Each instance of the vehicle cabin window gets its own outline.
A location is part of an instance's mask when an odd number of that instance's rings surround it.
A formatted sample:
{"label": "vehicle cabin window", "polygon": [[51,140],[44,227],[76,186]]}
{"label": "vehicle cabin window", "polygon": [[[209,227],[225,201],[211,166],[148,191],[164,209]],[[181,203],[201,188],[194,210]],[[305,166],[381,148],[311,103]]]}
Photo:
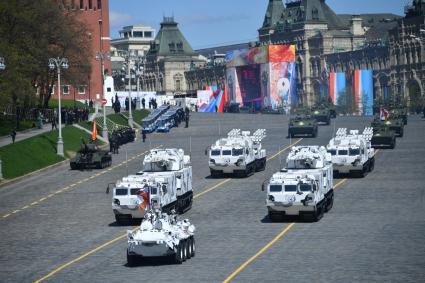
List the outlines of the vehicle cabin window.
{"label": "vehicle cabin window", "polygon": [[282,190],[282,185],[270,185],[270,192],[281,192]]}
{"label": "vehicle cabin window", "polygon": [[243,155],[243,149],[232,149],[232,156],[239,156]]}
{"label": "vehicle cabin window", "polygon": [[127,189],[119,188],[121,189],[116,189],[115,195],[119,196],[123,196],[128,194],[128,190]]}
{"label": "vehicle cabin window", "polygon": [[332,149],[327,151],[329,152],[327,153],[329,153],[333,156],[336,155],[336,150]]}
{"label": "vehicle cabin window", "polygon": [[152,187],[151,189],[151,193],[152,195],[156,195],[157,193],[157,188],[156,187]]}
{"label": "vehicle cabin window", "polygon": [[300,191],[303,192],[307,192],[311,190],[311,185],[309,184],[301,184],[300,187]]}
{"label": "vehicle cabin window", "polygon": [[348,150],[338,150],[338,155],[348,155]]}
{"label": "vehicle cabin window", "polygon": [[211,153],[212,156],[219,156],[220,154],[220,150],[212,150]]}
{"label": "vehicle cabin window", "polygon": [[223,150],[223,155],[228,156],[232,155],[231,154],[231,150]]}
{"label": "vehicle cabin window", "polygon": [[349,151],[349,155],[351,156],[355,156],[360,154],[360,149],[356,148],[350,148]]}
{"label": "vehicle cabin window", "polygon": [[285,192],[296,192],[297,190],[297,185],[285,185]]}
{"label": "vehicle cabin window", "polygon": [[135,188],[134,189],[130,189],[130,195],[137,195],[137,192],[141,189]]}
{"label": "vehicle cabin window", "polygon": [[317,189],[317,185],[315,183],[313,186],[313,191],[316,191]]}
{"label": "vehicle cabin window", "polygon": [[246,155],[249,155],[249,149],[246,149]]}

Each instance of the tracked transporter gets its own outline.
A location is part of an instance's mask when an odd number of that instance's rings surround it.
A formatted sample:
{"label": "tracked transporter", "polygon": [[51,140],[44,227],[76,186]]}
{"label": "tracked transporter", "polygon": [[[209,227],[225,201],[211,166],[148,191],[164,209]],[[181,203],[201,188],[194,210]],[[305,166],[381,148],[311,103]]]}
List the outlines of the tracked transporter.
{"label": "tracked transporter", "polygon": [[346,128],[339,128],[336,134],[335,138],[331,139],[327,147],[328,152],[331,154],[333,166],[334,174],[348,174],[363,177],[373,170],[375,162],[374,155],[374,150],[371,145],[371,139],[373,135],[373,128],[366,127],[361,135],[358,130],[351,130],[348,134]]}
{"label": "tracked transporter", "polygon": [[192,167],[190,164],[190,157],[184,154],[183,149],[153,149],[145,158],[143,162],[143,171],[139,172],[135,175],[128,176],[117,182],[113,188],[112,207],[117,223],[129,222],[132,218],[143,218],[148,209],[159,209],[166,213],[175,210],[179,213],[183,213],[191,208],[193,199],[192,180]]}
{"label": "tracked transporter", "polygon": [[252,136],[250,131],[242,131],[239,129],[234,129],[229,132],[227,138],[218,139],[210,148],[209,153],[209,165],[212,178],[213,177],[218,177],[224,174],[235,174],[241,176],[251,176],[254,172],[264,170],[266,166],[266,150],[262,148],[261,142],[266,136],[266,129],[258,129]]}
{"label": "tracked transporter", "polygon": [[141,257],[153,257],[172,256],[176,263],[180,264],[187,259],[195,256],[195,237],[194,239],[195,226],[186,219],[179,221],[175,212],[169,215],[158,210],[151,210],[146,213],[144,218],[141,223],[140,228],[135,231],[127,231],[128,246],[127,251],[127,261],[129,266],[133,266],[137,263],[137,259]]}
{"label": "tracked transporter", "polygon": [[291,117],[290,121],[289,122],[288,133],[288,137],[293,137],[301,135],[308,135],[314,138],[317,137],[318,131],[318,125],[317,120],[313,118],[310,114],[298,114],[294,117]]}
{"label": "tracked transporter", "polygon": [[89,142],[88,144],[81,138],[82,142],[81,147],[74,158],[71,158],[70,162],[70,166],[72,170],[84,169],[93,168],[101,169],[110,166],[112,163],[112,156],[107,150],[103,150],[99,148],[95,142]]}
{"label": "tracked transporter", "polygon": [[371,139],[371,146],[374,148],[385,148],[385,147],[389,148],[394,149],[396,145],[396,136],[395,132],[391,130],[387,127],[382,125],[378,125],[373,127],[373,135]]}
{"label": "tracked transporter", "polygon": [[332,208],[334,199],[333,180],[333,169],[330,155],[323,146],[298,146],[293,147],[287,158],[286,167],[272,176],[267,185],[263,183],[263,192],[267,186],[267,194],[266,203],[269,217],[272,221],[276,221],[283,216],[296,216],[309,218],[314,221],[318,221],[324,214]]}

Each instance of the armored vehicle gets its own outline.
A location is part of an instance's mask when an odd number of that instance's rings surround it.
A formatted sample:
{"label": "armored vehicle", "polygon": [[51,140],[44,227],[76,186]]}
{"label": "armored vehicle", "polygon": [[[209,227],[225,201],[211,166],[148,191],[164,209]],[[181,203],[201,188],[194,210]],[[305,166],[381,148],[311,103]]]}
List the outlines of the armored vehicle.
{"label": "armored vehicle", "polygon": [[263,192],[267,186],[267,192],[266,205],[268,209],[269,218],[273,221],[277,220],[282,216],[296,216],[312,218],[313,221],[317,221],[328,211],[332,208],[334,199],[333,180],[333,169],[330,155],[323,146],[298,146],[291,149],[286,161],[286,168],[274,174],[268,182],[268,184],[263,184]]}
{"label": "armored vehicle", "polygon": [[407,108],[399,107],[394,107],[389,110],[390,115],[390,118],[400,119],[402,120],[404,125],[407,125]]}
{"label": "armored vehicle", "polygon": [[240,104],[236,102],[230,102],[229,104],[224,107],[224,112],[229,113],[239,113],[240,111]]}
{"label": "armored vehicle", "polygon": [[288,135],[288,137],[292,137],[302,135],[309,135],[313,137],[316,137],[318,133],[318,125],[316,119],[312,118],[309,114],[297,114],[296,116],[291,118],[289,122]]}
{"label": "armored vehicle", "polygon": [[371,125],[373,127],[387,127],[389,130],[394,131],[397,137],[403,137],[404,133],[404,125],[403,120],[395,117],[391,117],[391,114],[387,120],[380,120],[377,116],[373,121]]}
{"label": "armored vehicle", "polygon": [[168,214],[155,210],[151,210],[146,213],[144,218],[141,223],[140,228],[135,231],[127,230],[127,239],[128,243],[127,250],[127,262],[129,266],[133,266],[137,264],[137,259],[149,257],[161,257],[166,256],[173,257],[174,261],[179,264],[188,259],[195,256],[195,237],[194,239],[195,226],[190,223],[188,219],[178,220],[175,213]]}
{"label": "armored vehicle", "polygon": [[88,144],[82,139],[81,147],[74,158],[71,158],[70,162],[70,166],[72,170],[81,169],[95,168],[100,169],[110,166],[112,163],[112,157],[109,152],[110,151],[100,149],[95,142],[89,142]]}
{"label": "armored vehicle", "polygon": [[333,166],[334,174],[351,174],[363,177],[374,169],[375,160],[374,157],[374,150],[371,145],[371,139],[373,135],[373,128],[365,128],[361,135],[358,130],[351,130],[348,134],[346,128],[339,128],[335,137],[331,139],[327,147],[328,152],[331,154]]}
{"label": "armored vehicle", "polygon": [[373,135],[371,139],[371,146],[374,148],[379,148],[388,147],[392,149],[395,148],[396,144],[396,137],[395,132],[391,130],[387,127],[382,125],[377,126],[373,127]]}
{"label": "armored vehicle", "polygon": [[315,106],[317,107],[313,107],[311,113],[313,118],[319,123],[324,123],[325,125],[329,125],[330,123],[331,117],[331,113],[329,108],[322,106]]}
{"label": "armored vehicle", "polygon": [[164,212],[169,212],[174,209],[179,213],[183,213],[191,208],[193,196],[192,183],[192,167],[190,164],[190,157],[184,154],[183,149],[153,149],[145,158],[143,162],[143,170],[134,175],[127,176],[116,182],[113,188],[112,207],[117,223],[129,222],[132,218],[143,218],[148,208],[160,209]]}
{"label": "armored vehicle", "polygon": [[122,128],[114,130],[113,130],[111,138],[119,144],[117,145],[122,145],[134,141],[136,136],[135,131],[135,130],[129,127],[122,127]]}
{"label": "armored vehicle", "polygon": [[[258,129],[252,136],[250,131],[242,131],[239,129],[234,129],[229,132],[227,138],[223,138],[216,141],[209,149],[209,165],[212,178],[213,177],[218,177],[224,174],[235,174],[241,176],[247,176],[251,175],[255,172],[264,170],[266,166],[266,150],[262,148],[261,142],[266,136],[266,129]],[[208,151],[206,150],[206,155]]]}

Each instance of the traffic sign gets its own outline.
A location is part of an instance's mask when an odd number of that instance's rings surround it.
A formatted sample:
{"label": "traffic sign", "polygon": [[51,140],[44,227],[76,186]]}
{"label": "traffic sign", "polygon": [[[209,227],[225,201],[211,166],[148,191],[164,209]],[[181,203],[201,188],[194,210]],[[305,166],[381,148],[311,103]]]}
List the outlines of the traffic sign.
{"label": "traffic sign", "polygon": [[102,105],[106,105],[107,103],[107,99],[104,98],[102,99],[101,100]]}

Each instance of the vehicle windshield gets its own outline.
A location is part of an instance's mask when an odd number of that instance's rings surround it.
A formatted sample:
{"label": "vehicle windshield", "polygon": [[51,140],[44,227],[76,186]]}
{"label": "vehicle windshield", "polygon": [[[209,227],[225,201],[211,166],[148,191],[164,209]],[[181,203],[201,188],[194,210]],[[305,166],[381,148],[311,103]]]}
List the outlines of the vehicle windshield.
{"label": "vehicle windshield", "polygon": [[307,192],[311,191],[311,185],[309,184],[300,184],[300,191],[303,192]]}
{"label": "vehicle windshield", "polygon": [[152,195],[156,195],[157,193],[157,188],[155,187],[151,187],[151,193]]}
{"label": "vehicle windshield", "polygon": [[270,185],[270,192],[281,192],[282,190],[282,185]]}
{"label": "vehicle windshield", "polygon": [[238,156],[243,155],[243,150],[242,148],[238,149],[240,148],[236,149],[232,149],[232,156]]}
{"label": "vehicle windshield", "polygon": [[136,195],[137,193],[140,189],[136,188],[132,188],[134,189],[130,189],[130,195]]}
{"label": "vehicle windshield", "polygon": [[124,188],[117,188],[115,192],[115,195],[120,196],[127,195],[128,193],[128,189]]}
{"label": "vehicle windshield", "polygon": [[348,150],[338,150],[338,155],[348,155]]}
{"label": "vehicle windshield", "polygon": [[358,148],[350,148],[349,151],[349,155],[352,156],[356,156],[360,154],[360,149]]}
{"label": "vehicle windshield", "polygon": [[297,185],[285,185],[285,192],[296,192],[297,190]]}
{"label": "vehicle windshield", "polygon": [[232,155],[231,154],[231,150],[223,150],[223,153],[222,154],[226,156]]}
{"label": "vehicle windshield", "polygon": [[336,155],[336,150],[335,149],[331,149],[331,150],[326,151],[332,155],[332,156]]}
{"label": "vehicle windshield", "polygon": [[219,156],[220,154],[220,150],[211,150],[211,156]]}

